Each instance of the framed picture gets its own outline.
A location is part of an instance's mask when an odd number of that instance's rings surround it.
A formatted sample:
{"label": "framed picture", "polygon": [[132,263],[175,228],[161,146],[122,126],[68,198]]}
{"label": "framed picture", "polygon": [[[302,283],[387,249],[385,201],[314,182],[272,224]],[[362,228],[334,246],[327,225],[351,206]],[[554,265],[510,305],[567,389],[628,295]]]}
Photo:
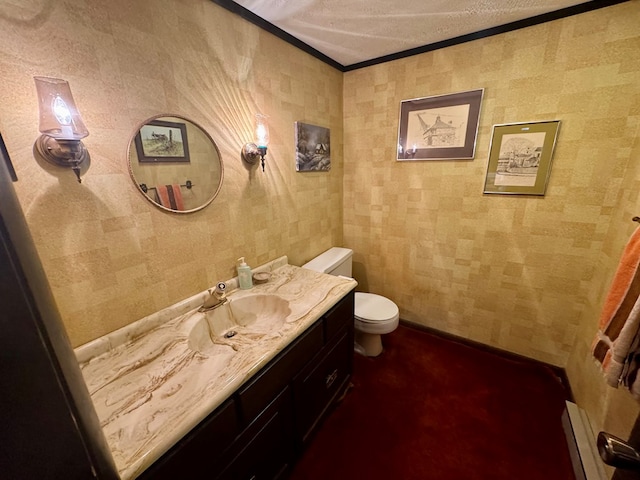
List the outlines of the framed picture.
{"label": "framed picture", "polygon": [[153,120],[142,126],[134,138],[139,163],[172,162],[190,162],[186,125],[182,123],[159,120]]}
{"label": "framed picture", "polygon": [[480,89],[457,93],[401,101],[397,153],[397,161],[420,160],[439,160],[474,159],[480,109],[484,89]]}
{"label": "framed picture", "polygon": [[549,121],[494,125],[490,148],[489,159],[484,189],[484,193],[538,195],[544,195],[551,168],[551,160],[560,124],[559,120]]}
{"label": "framed picture", "polygon": [[301,122],[295,122],[296,167],[296,171],[300,172],[317,171],[329,171],[331,167],[330,129]]}

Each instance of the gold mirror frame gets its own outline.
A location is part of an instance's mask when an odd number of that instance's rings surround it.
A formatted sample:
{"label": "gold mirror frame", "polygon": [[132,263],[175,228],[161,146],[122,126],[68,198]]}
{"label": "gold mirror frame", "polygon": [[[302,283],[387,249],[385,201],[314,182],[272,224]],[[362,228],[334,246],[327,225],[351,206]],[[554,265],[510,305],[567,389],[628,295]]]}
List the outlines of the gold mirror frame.
{"label": "gold mirror frame", "polygon": [[128,159],[129,173],[136,187],[148,202],[165,211],[182,214],[195,212],[203,209],[215,199],[221,188],[224,175],[223,162],[217,145],[208,133],[200,125],[185,117],[175,114],[161,114],[150,118],[138,125],[132,136],[128,146]]}

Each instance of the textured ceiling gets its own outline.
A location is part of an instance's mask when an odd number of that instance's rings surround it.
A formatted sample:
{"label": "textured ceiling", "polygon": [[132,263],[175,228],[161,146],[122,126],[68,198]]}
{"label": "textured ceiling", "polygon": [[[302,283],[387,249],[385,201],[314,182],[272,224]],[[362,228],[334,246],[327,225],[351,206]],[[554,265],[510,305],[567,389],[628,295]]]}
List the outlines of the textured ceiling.
{"label": "textured ceiling", "polygon": [[320,52],[339,64],[346,67],[386,56],[429,45],[558,11],[579,5],[595,8],[609,2],[597,0],[586,2],[582,0],[237,0],[233,2],[215,2],[220,3],[236,3]]}

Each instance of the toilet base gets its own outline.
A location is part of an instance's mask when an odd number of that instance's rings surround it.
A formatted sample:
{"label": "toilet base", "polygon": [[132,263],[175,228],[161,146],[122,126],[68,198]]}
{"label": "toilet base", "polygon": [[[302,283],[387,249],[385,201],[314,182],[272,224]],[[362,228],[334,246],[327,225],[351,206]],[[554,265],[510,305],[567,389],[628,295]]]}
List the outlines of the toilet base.
{"label": "toilet base", "polygon": [[383,350],[381,338],[381,334],[373,334],[362,332],[358,330],[355,330],[355,343],[361,346],[364,352],[364,355],[371,357],[375,357],[381,354]]}

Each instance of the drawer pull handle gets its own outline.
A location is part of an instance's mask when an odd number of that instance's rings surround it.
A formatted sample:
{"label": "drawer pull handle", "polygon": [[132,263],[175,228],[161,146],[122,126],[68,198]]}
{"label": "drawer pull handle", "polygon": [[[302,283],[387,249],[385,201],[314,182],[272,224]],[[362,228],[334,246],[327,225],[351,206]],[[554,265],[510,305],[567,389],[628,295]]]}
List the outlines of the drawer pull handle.
{"label": "drawer pull handle", "polygon": [[326,388],[329,389],[336,379],[338,375],[338,371],[336,368],[331,374],[326,377],[325,382]]}

